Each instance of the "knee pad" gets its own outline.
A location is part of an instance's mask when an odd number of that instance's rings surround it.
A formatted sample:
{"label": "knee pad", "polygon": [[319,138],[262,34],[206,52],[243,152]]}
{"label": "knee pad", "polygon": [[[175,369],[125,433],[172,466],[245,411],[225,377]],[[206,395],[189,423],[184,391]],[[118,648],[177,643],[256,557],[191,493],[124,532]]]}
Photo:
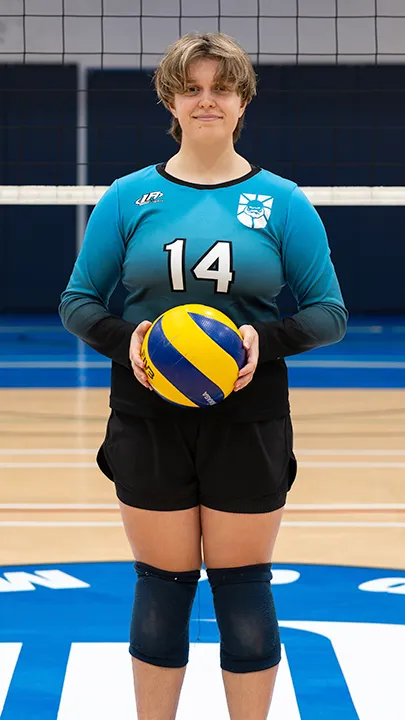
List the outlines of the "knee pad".
{"label": "knee pad", "polygon": [[188,663],[189,653],[189,625],[192,608],[200,574],[200,569],[186,572],[173,572],[162,570],[141,562],[135,562],[134,566],[138,577],[135,588],[135,597],[130,630],[130,644],[129,651],[132,656],[150,664],[165,667],[182,667]]}
{"label": "knee pad", "polygon": [[220,651],[221,668],[234,673],[247,673],[267,669],[279,663],[281,650],[278,623],[270,583],[272,576],[270,563],[224,569],[207,569],[208,578],[212,589],[215,611],[221,640]]}

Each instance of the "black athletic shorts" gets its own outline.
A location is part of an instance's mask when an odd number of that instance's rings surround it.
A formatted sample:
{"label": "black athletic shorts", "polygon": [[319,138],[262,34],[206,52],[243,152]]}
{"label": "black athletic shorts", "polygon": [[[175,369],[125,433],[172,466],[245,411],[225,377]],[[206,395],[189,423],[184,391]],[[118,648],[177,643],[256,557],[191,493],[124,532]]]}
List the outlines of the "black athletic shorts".
{"label": "black athletic shorts", "polygon": [[124,504],[144,509],[163,511],[175,511],[202,505],[221,511],[241,513],[263,513],[275,510],[285,505],[286,495],[296,477],[297,465],[293,450],[293,433],[290,415],[278,419],[250,422],[229,422],[218,418],[209,422],[199,420],[197,416],[183,421],[158,420],[134,416],[112,410],[107,426],[105,439],[98,452],[97,463],[104,474],[115,483],[117,496]]}

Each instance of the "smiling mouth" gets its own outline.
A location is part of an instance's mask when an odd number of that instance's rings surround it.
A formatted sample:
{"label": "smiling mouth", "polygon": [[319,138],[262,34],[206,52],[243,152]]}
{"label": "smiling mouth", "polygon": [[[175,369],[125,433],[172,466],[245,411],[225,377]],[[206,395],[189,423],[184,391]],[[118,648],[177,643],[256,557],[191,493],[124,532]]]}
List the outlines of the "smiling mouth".
{"label": "smiling mouth", "polygon": [[193,118],[202,121],[213,121],[222,118],[219,116],[193,116]]}

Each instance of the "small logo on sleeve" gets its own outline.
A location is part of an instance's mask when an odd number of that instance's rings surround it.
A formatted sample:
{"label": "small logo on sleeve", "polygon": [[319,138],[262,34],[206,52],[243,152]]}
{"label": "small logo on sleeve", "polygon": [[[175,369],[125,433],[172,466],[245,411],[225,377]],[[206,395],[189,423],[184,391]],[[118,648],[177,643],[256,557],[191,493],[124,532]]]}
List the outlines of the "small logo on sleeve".
{"label": "small logo on sleeve", "polygon": [[153,191],[155,192],[150,192],[143,195],[134,202],[139,206],[141,206],[150,203],[159,203],[163,202],[162,197],[163,197],[163,193],[159,191]]}
{"label": "small logo on sleeve", "polygon": [[237,218],[241,223],[250,228],[263,228],[266,226],[270,216],[274,198],[270,196],[244,193],[240,195],[237,213]]}

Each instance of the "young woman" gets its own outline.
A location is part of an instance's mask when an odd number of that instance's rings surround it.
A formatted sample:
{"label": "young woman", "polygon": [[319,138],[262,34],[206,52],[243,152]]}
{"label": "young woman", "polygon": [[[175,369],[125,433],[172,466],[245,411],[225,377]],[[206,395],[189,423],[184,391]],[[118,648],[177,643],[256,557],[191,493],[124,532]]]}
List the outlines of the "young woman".
{"label": "young woman", "polygon": [[[212,589],[221,642],[221,665],[231,720],[263,720],[267,717],[280,656],[278,627],[270,586],[272,553],[287,495],[296,475],[289,407],[286,357],[343,339],[347,316],[330,255],[326,234],[318,214],[295,183],[254,165],[235,151],[247,106],[256,92],[255,74],[245,50],[225,34],[196,34],[185,35],[168,49],[155,74],[156,93],[172,115],[171,134],[181,147],[167,162],[144,168],[114,182],[92,212],[81,251],[61,300],[60,313],[64,326],[112,361],[111,408],[106,437],[97,457],[100,468],[115,484],[125,529],[136,561],[137,580],[130,636],[137,707],[139,720],[171,720],[175,717],[189,653],[189,621],[203,557]],[[151,391],[140,355],[141,342],[152,321],[168,308],[190,302],[208,305],[223,311],[239,326],[248,355],[231,396],[215,406],[197,409],[172,405]],[[298,313],[280,321],[275,297],[288,282],[297,300]],[[122,319],[110,315],[107,301],[120,278],[128,292]]]}

